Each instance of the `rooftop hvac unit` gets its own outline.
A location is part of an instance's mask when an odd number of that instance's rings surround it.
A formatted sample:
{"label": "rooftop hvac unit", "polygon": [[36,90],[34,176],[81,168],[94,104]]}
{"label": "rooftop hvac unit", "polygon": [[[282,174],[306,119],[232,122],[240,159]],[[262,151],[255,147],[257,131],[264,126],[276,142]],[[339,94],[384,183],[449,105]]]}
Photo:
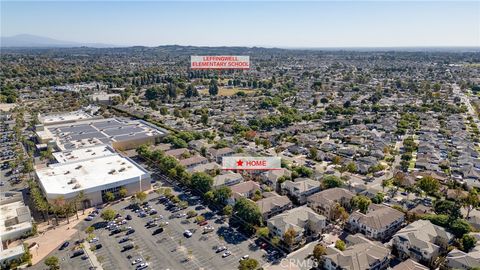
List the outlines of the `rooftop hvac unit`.
{"label": "rooftop hvac unit", "polygon": [[77,183],[77,180],[74,178],[73,178],[67,183],[69,184],[73,184]]}
{"label": "rooftop hvac unit", "polygon": [[81,166],[83,165],[78,165],[78,166],[74,168],[77,170],[83,167]]}
{"label": "rooftop hvac unit", "polygon": [[77,183],[72,189],[77,189],[81,187],[81,185]]}
{"label": "rooftop hvac unit", "polygon": [[122,172],[126,170],[127,169],[123,167],[118,171],[121,172]]}
{"label": "rooftop hvac unit", "polygon": [[111,169],[113,170],[110,170],[109,174],[113,174],[117,171],[115,169]]}
{"label": "rooftop hvac unit", "polygon": [[66,171],[64,174],[66,175],[70,173],[70,171]]}

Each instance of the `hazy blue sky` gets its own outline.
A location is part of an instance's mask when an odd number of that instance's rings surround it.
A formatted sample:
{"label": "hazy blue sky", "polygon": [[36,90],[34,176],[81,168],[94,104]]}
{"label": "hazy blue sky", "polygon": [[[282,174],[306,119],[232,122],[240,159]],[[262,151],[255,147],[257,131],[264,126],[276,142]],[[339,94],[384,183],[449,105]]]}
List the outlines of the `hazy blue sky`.
{"label": "hazy blue sky", "polygon": [[9,36],[23,33],[44,36],[67,41],[92,42],[125,45],[145,45],[152,46],[168,44],[193,45],[227,45],[294,47],[346,47],[357,46],[372,47],[395,46],[480,46],[480,1],[461,2],[437,1],[421,2],[417,1],[399,2],[395,1],[311,2],[278,2],[270,1],[258,2],[254,1],[242,2],[206,2],[202,1],[186,2],[161,2],[115,1],[99,2],[85,1],[81,2],[7,1],[1,0],[1,36]]}

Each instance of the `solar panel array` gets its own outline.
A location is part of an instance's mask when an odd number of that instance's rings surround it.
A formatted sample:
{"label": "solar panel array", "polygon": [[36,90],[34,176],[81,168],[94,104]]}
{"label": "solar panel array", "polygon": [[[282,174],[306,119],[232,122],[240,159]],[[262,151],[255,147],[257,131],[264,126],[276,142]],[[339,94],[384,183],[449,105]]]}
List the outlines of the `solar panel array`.
{"label": "solar panel array", "polygon": [[160,130],[138,121],[127,120],[125,121],[121,121],[117,119],[110,119],[106,120],[91,122],[84,121],[74,124],[51,127],[51,131],[58,139],[65,149],[73,149],[82,146],[103,143],[109,144],[114,141],[118,142],[155,136],[163,135],[165,133]]}

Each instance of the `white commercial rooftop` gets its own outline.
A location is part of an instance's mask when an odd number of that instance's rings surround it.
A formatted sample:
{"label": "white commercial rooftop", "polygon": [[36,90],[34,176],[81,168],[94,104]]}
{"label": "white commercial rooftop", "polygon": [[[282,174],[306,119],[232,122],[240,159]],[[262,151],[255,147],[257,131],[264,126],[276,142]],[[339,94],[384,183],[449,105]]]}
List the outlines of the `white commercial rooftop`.
{"label": "white commercial rooftop", "polygon": [[78,111],[69,112],[65,113],[54,114],[44,115],[39,116],[39,120],[42,124],[47,125],[58,123],[66,122],[70,122],[87,119],[93,118],[93,116],[86,112],[82,110],[78,110]]}
{"label": "white commercial rooftop", "polygon": [[116,154],[97,158],[93,158],[74,162],[53,164],[45,168],[37,169],[36,173],[41,184],[48,198],[55,198],[59,196],[63,196],[67,199],[75,196],[78,191],[83,190],[90,192],[98,191],[135,182],[147,176],[148,172],[135,164],[128,159]]}
{"label": "white commercial rooftop", "polygon": [[103,144],[82,148],[80,148],[58,152],[53,153],[53,155],[58,162],[61,163],[73,162],[97,157],[98,158],[105,156],[114,155],[115,153],[113,149],[107,145]]}
{"label": "white commercial rooftop", "polygon": [[29,208],[24,204],[22,195],[18,192],[6,192],[0,194],[0,239],[6,240],[15,239],[32,228],[31,217]]}

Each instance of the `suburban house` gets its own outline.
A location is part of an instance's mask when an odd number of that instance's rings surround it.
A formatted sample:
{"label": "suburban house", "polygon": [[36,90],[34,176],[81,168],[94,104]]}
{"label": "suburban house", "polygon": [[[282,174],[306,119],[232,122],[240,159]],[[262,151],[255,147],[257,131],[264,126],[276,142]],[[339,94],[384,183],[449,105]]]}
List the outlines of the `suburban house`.
{"label": "suburban house", "polygon": [[410,259],[408,259],[404,261],[393,267],[392,270],[429,270],[429,268],[421,264]]}
{"label": "suburban house", "polygon": [[449,233],[443,228],[433,224],[427,220],[419,220],[410,224],[396,233],[393,237],[392,242],[393,247],[397,250],[401,258],[410,258],[414,260],[428,265],[444,251],[453,238],[453,235]]}
{"label": "suburban house", "polygon": [[187,169],[189,169],[199,165],[208,163],[208,161],[205,157],[197,155],[184,159],[180,160],[179,163]]}
{"label": "suburban house", "polygon": [[307,205],[319,214],[323,215],[330,220],[334,219],[332,211],[337,203],[346,208],[346,209],[350,208],[350,201],[355,195],[347,189],[339,188],[332,188],[313,194],[307,198]]}
{"label": "suburban house", "polygon": [[326,218],[323,216],[316,213],[311,209],[306,206],[303,206],[292,209],[268,219],[267,223],[271,236],[276,236],[284,240],[284,236],[288,229],[293,228],[296,233],[293,246],[288,248],[293,249],[303,244],[305,237],[311,236],[314,238],[320,234],[326,225]]}
{"label": "suburban house", "polygon": [[251,181],[242,182],[234,185],[230,187],[230,188],[232,192],[232,197],[230,200],[231,203],[233,203],[238,199],[242,197],[249,198],[255,193],[255,192],[260,190],[260,186],[257,182],[253,181],[249,180]]}
{"label": "suburban house", "polygon": [[359,232],[364,234],[368,238],[376,240],[383,241],[392,236],[402,225],[405,219],[404,213],[387,206],[377,204],[373,204],[369,206],[366,214],[364,214],[359,211],[352,213],[349,218],[346,225],[346,229],[354,233]]}
{"label": "suburban house", "polygon": [[347,247],[343,252],[332,246],[327,247],[326,254],[324,257],[324,263],[323,268],[329,270],[336,270],[340,269],[345,270],[380,270],[388,268],[390,251],[380,243],[375,241],[372,241],[360,234],[348,235],[345,242]]}
{"label": "suburban house", "polygon": [[220,164],[222,163],[222,158],[226,156],[230,156],[236,153],[235,152],[232,148],[226,147],[225,148],[215,149],[216,148],[211,148],[207,151],[209,156],[215,161]]}
{"label": "suburban house", "polygon": [[218,163],[214,162],[208,162],[210,163],[200,164],[190,168],[187,168],[188,171],[192,173],[199,172],[205,172],[207,173],[211,171],[221,170],[221,166]]}
{"label": "suburban house", "polygon": [[224,174],[218,175],[213,178],[214,182],[213,183],[213,188],[218,188],[222,186],[231,186],[239,183],[243,181],[243,177],[241,174],[237,173],[226,173],[228,174]]}
{"label": "suburban house", "polygon": [[480,268],[480,233],[471,233],[477,240],[477,245],[471,250],[467,253],[457,249],[453,249],[453,250],[449,252],[446,258],[448,262],[446,263],[449,268],[456,269],[462,269],[467,270],[476,268]]}
{"label": "suburban house", "polygon": [[200,140],[193,140],[188,143],[189,148],[190,148],[199,152],[201,152],[202,148],[207,148],[211,145],[209,145],[207,140],[203,139],[198,139]]}
{"label": "suburban house", "polygon": [[183,157],[181,156],[187,155],[189,154],[189,150],[185,148],[178,148],[180,149],[175,149],[169,150],[165,152],[165,155],[173,157],[177,159],[181,159]]}
{"label": "suburban house", "polygon": [[311,195],[320,191],[320,186],[319,182],[308,178],[298,178],[293,181],[289,180],[282,183],[282,190],[285,192],[300,204],[305,204],[307,201],[307,197]]}
{"label": "suburban house", "polygon": [[256,202],[259,209],[262,214],[263,219],[266,220],[273,216],[274,216],[292,208],[292,203],[287,196],[281,196],[274,192],[266,192],[263,194],[264,198]]}
{"label": "suburban house", "polygon": [[291,172],[284,168],[282,168],[278,170],[271,170],[267,171],[262,174],[262,179],[264,183],[271,187],[275,190],[278,190],[279,186],[278,184],[278,180],[282,177],[289,178],[291,177]]}

